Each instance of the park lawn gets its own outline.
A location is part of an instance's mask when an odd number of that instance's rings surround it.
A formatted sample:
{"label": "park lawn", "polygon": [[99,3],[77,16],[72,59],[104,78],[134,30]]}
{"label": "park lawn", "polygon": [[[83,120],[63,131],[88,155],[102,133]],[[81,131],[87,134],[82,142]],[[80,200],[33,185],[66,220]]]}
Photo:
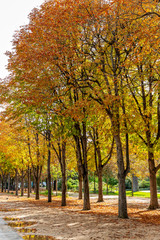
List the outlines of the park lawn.
{"label": "park lawn", "polygon": [[[146,192],[138,191],[139,192],[134,192],[134,197],[139,197],[150,198],[150,192]],[[127,196],[132,196],[132,192],[130,191],[128,191],[126,192]],[[158,198],[160,198],[160,193],[158,193]]]}
{"label": "park lawn", "polygon": [[[133,195],[133,197],[139,197],[150,198],[150,192],[136,191],[138,192],[134,192]],[[132,197],[132,191],[126,191],[126,195],[130,197]],[[111,195],[118,195],[118,191],[111,193],[108,194]],[[160,193],[158,193],[158,198],[160,198]]]}

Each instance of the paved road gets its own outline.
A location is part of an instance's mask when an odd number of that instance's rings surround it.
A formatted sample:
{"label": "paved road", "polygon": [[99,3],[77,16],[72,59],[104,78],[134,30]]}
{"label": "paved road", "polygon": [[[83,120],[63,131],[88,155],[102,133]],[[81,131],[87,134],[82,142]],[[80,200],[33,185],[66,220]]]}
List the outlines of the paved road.
{"label": "paved road", "polygon": [[0,218],[0,240],[22,240],[22,238],[9,226],[7,224],[4,220]]}

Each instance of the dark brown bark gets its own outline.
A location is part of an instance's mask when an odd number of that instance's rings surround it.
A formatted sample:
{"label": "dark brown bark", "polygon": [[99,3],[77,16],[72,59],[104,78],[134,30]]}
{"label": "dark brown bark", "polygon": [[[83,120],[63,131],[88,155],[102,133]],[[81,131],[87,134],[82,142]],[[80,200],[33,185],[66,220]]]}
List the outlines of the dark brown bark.
{"label": "dark brown bark", "polygon": [[128,218],[127,209],[126,191],[125,186],[125,177],[126,177],[125,173],[123,157],[122,147],[121,140],[119,134],[118,134],[114,136],[115,141],[117,150],[117,158],[118,172],[119,190],[118,208],[118,217],[121,218]]}
{"label": "dark brown bark", "polygon": [[10,174],[8,174],[8,194],[10,191]]}
{"label": "dark brown bark", "polygon": [[83,178],[81,173],[78,178],[79,180],[79,190],[78,188],[79,192],[78,190],[79,194],[79,197],[77,198],[82,199],[82,194],[83,182]]}
{"label": "dark brown bark", "polygon": [[98,202],[103,202],[103,191],[102,176],[102,169],[98,169],[100,170],[98,173]]}
{"label": "dark brown bark", "polygon": [[31,170],[29,166],[28,167],[28,173],[27,171],[28,177],[28,184],[27,197],[30,198],[31,186]]}
{"label": "dark brown bark", "polygon": [[51,131],[49,130],[48,129],[46,138],[48,142],[48,154],[47,169],[47,173],[48,177],[47,181],[48,185],[47,183],[48,187],[48,202],[51,202],[52,201],[52,197],[51,195],[52,191],[51,180],[51,171],[50,167],[51,161],[51,149],[50,151],[51,145]]}
{"label": "dark brown bark", "polygon": [[66,206],[66,159],[65,155],[66,149],[66,144],[64,141],[62,144],[62,155],[61,164],[62,180],[62,201],[61,205],[64,206]]}
{"label": "dark brown bark", "polygon": [[16,172],[15,179],[15,195],[18,196],[18,169],[16,169],[15,172]]}
{"label": "dark brown bark", "polygon": [[[103,202],[103,192],[102,177],[103,168],[101,154],[99,144],[99,142],[97,142],[98,146],[97,144],[96,149],[98,157],[97,171],[98,177],[98,202]],[[97,135],[98,137],[98,134]]]}
{"label": "dark brown bark", "polygon": [[6,174],[4,180],[5,191],[6,193],[7,185],[7,179]]}
{"label": "dark brown bark", "polygon": [[39,200],[39,182],[40,182],[39,178],[36,179],[35,188],[35,192],[36,194],[35,199],[38,200]]}
{"label": "dark brown bark", "polygon": [[82,194],[83,182],[83,178],[82,171],[81,162],[78,156],[77,149],[76,151],[77,163],[78,173],[79,187],[78,189],[79,193],[79,199],[82,199]]}
{"label": "dark brown bark", "polygon": [[158,203],[157,192],[157,185],[156,174],[156,170],[154,161],[154,157],[153,152],[150,152],[149,150],[148,157],[149,166],[150,182],[150,202],[149,209],[155,209],[159,207]]}
{"label": "dark brown bark", "polygon": [[56,192],[56,197],[58,195],[57,190],[58,192],[58,180],[56,178],[55,182],[56,180],[56,190],[55,188]]}
{"label": "dark brown bark", "polygon": [[4,190],[4,184],[3,175],[2,177],[2,182],[1,180],[2,185],[1,188],[1,192],[5,191]]}
{"label": "dark brown bark", "polygon": [[33,170],[35,182],[34,185],[35,183],[35,194],[36,192],[35,199],[38,200],[39,200],[39,186],[42,169],[42,166],[35,166],[37,167],[33,167]]}
{"label": "dark brown bark", "polygon": [[[58,152],[57,150],[53,144],[52,145],[53,149],[55,152],[58,158],[60,164],[62,177],[62,199],[61,204],[62,206],[66,206],[66,141],[63,139],[61,139],[61,142],[59,138],[58,145]],[[57,190],[56,193],[57,195]]]}
{"label": "dark brown bark", "polygon": [[24,196],[24,170],[22,168],[21,175],[21,196]]}

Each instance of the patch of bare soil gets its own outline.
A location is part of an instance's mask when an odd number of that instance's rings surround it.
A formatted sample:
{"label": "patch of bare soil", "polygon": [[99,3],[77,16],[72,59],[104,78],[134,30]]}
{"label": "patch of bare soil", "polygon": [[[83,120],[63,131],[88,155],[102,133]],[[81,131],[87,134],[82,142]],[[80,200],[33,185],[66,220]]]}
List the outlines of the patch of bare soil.
{"label": "patch of bare soil", "polygon": [[[117,199],[108,199],[101,203],[97,203],[95,199],[91,201],[91,211],[82,211],[83,205],[82,200],[76,200],[72,198],[68,198],[66,207],[61,207],[61,199],[57,197],[53,197],[52,203],[48,203],[46,198],[40,200],[28,199],[25,197],[18,197],[6,194],[0,194],[0,205],[1,217],[15,218],[19,218],[23,221],[32,221],[36,223],[31,226],[27,226],[26,228],[36,229],[36,234],[41,235],[52,236],[57,239],[72,240],[104,240],[129,239],[160,240],[160,209],[152,211],[147,209],[149,202],[149,200],[142,201],[141,199],[129,198],[128,201],[128,207],[129,219],[118,219],[117,215],[118,211],[117,204]],[[18,233],[22,236],[29,233],[20,232]]]}

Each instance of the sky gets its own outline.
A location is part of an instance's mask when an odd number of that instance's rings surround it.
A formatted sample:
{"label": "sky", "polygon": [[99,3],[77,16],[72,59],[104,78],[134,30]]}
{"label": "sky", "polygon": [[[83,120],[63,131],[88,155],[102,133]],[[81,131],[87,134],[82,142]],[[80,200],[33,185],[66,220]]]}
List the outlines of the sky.
{"label": "sky", "polygon": [[7,51],[11,51],[12,47],[12,43],[11,42],[13,39],[13,34],[14,36],[15,31],[20,29],[20,26],[22,26],[29,23],[28,16],[28,15],[32,10],[34,7],[38,7],[45,1],[43,0],[0,0],[0,78],[2,79],[9,75],[9,73],[6,69],[7,61],[8,57],[3,54]]}

